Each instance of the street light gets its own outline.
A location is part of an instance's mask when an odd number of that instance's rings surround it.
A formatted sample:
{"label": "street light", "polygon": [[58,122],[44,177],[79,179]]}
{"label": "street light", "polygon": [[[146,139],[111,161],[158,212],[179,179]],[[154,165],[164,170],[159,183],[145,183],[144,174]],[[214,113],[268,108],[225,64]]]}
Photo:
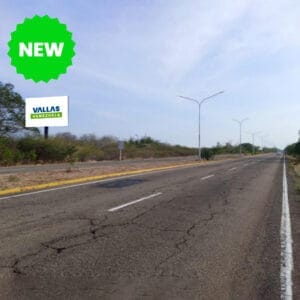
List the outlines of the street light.
{"label": "street light", "polygon": [[242,155],[242,126],[243,122],[248,121],[246,120],[250,120],[247,118],[245,118],[241,120],[233,119],[233,121],[234,121],[238,123],[239,123],[240,129],[240,155]]}
{"label": "street light", "polygon": [[195,102],[198,106],[199,111],[199,115],[198,132],[198,156],[201,161],[201,106],[205,101],[218,95],[224,93],[224,91],[220,91],[218,92],[213,94],[209,96],[199,100],[193,98],[182,96],[178,96],[183,99],[188,100]]}
{"label": "street light", "polygon": [[264,143],[264,138],[270,135],[266,134],[259,137],[261,137],[261,145],[262,151],[263,153]]}
{"label": "street light", "polygon": [[255,135],[257,135],[261,133],[261,131],[257,131],[259,132],[249,132],[250,135],[252,135],[252,155],[254,155],[255,149],[254,140],[255,142]]}

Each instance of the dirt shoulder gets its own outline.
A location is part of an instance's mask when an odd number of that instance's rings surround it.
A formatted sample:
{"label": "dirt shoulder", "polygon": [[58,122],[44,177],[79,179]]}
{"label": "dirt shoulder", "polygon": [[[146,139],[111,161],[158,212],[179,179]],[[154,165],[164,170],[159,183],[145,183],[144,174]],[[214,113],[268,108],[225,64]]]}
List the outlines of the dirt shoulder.
{"label": "dirt shoulder", "polygon": [[296,163],[295,159],[289,158],[288,161],[288,186],[289,198],[291,221],[292,230],[293,246],[293,254],[294,262],[293,281],[294,283],[293,288],[294,298],[299,300],[300,296],[300,285],[298,284],[300,281],[300,250],[299,252],[300,246],[300,187],[300,164]]}

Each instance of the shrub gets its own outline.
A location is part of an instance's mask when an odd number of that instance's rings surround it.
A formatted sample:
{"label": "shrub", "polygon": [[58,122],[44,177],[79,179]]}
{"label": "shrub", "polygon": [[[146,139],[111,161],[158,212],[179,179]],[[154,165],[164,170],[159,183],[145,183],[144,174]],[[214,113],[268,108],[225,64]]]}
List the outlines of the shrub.
{"label": "shrub", "polygon": [[27,138],[20,139],[17,144],[18,149],[24,154],[24,159],[27,161],[38,162],[36,161],[49,162],[54,162],[65,161],[69,157],[73,155],[76,150],[75,146],[61,139],[51,138],[47,140],[40,138],[25,137]]}
{"label": "shrub", "polygon": [[16,149],[16,147],[14,141],[13,141],[8,138],[6,138],[2,137],[1,139],[0,137],[0,163],[5,166],[15,164],[19,160],[21,155]]}
{"label": "shrub", "polygon": [[74,155],[74,156],[78,161],[97,160],[97,161],[105,159],[104,158],[104,153],[100,149],[93,146],[79,146],[77,150]]}
{"label": "shrub", "polygon": [[209,160],[213,158],[214,154],[213,150],[212,150],[208,148],[202,148],[201,151],[201,157],[204,159]]}

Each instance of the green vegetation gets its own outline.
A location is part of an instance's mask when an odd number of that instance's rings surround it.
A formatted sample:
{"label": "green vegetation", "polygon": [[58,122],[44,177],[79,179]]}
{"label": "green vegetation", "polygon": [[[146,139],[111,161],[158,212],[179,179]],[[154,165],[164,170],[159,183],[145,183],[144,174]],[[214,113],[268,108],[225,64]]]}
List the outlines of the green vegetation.
{"label": "green vegetation", "polygon": [[[0,137],[0,165],[12,165],[20,163],[24,164],[29,163],[64,162],[69,162],[71,166],[75,161],[102,160],[115,160],[119,159],[118,141],[116,137],[106,136],[99,138],[92,134],[85,135],[78,137],[68,132],[66,133],[61,133],[46,139],[39,135],[18,137]],[[172,145],[158,141],[148,136],[137,139],[131,138],[125,142],[123,153],[123,159],[144,158],[153,158],[181,156],[196,156],[198,152],[198,148],[191,148],[178,145]],[[239,154],[239,146],[234,146],[228,143],[224,145],[218,143],[215,147],[207,148],[202,148],[202,158],[208,160],[213,159],[215,155],[228,154]],[[252,145],[247,143],[242,145],[243,153],[247,155],[252,155]],[[277,150],[264,148],[263,152],[269,152]],[[262,153],[256,146],[255,148],[255,154]]]}
{"label": "green vegetation", "polygon": [[300,141],[297,142],[289,145],[285,148],[285,152],[289,157],[289,167],[292,168],[293,168],[295,176],[295,188],[296,192],[300,194]]}
{"label": "green vegetation", "polygon": [[300,165],[299,160],[294,159],[296,160],[293,162],[290,161],[290,167],[291,165],[294,169],[295,173],[295,188],[297,193],[300,194]]}
{"label": "green vegetation", "polygon": [[[0,138],[0,165],[11,165],[19,163],[33,163],[56,162],[70,162],[71,164],[76,161],[101,160],[117,160],[119,157],[118,142],[116,138],[108,136],[98,138],[94,135],[84,135],[79,138],[69,133],[64,133],[45,139],[40,136],[29,136],[14,138],[4,137]],[[195,155],[196,149],[180,146],[179,145],[173,146],[155,140],[149,137],[144,137],[140,139],[130,139],[125,142],[125,148],[123,152],[124,159],[137,158],[151,158],[175,156],[182,156]]]}
{"label": "green vegetation", "polygon": [[291,155],[289,156],[294,156],[296,158],[300,161],[300,142],[298,142],[287,146],[285,149],[286,154]]}
{"label": "green vegetation", "polygon": [[24,129],[25,121],[25,102],[19,94],[14,91],[14,86],[11,84],[4,84],[0,81],[0,137],[8,136],[15,133],[26,132],[30,132],[37,133],[37,128],[29,129]]}

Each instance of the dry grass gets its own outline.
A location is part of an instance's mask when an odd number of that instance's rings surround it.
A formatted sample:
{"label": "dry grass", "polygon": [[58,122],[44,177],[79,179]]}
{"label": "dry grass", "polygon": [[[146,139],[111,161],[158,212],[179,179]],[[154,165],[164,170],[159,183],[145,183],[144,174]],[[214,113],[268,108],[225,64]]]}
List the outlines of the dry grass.
{"label": "dry grass", "polygon": [[294,170],[296,175],[295,178],[295,188],[298,194],[299,193],[300,195],[300,165],[299,161],[293,158],[294,159],[289,158],[290,165]]}
{"label": "dry grass", "polygon": [[300,178],[300,164],[298,164],[294,166],[295,171],[298,177],[299,176]]}

